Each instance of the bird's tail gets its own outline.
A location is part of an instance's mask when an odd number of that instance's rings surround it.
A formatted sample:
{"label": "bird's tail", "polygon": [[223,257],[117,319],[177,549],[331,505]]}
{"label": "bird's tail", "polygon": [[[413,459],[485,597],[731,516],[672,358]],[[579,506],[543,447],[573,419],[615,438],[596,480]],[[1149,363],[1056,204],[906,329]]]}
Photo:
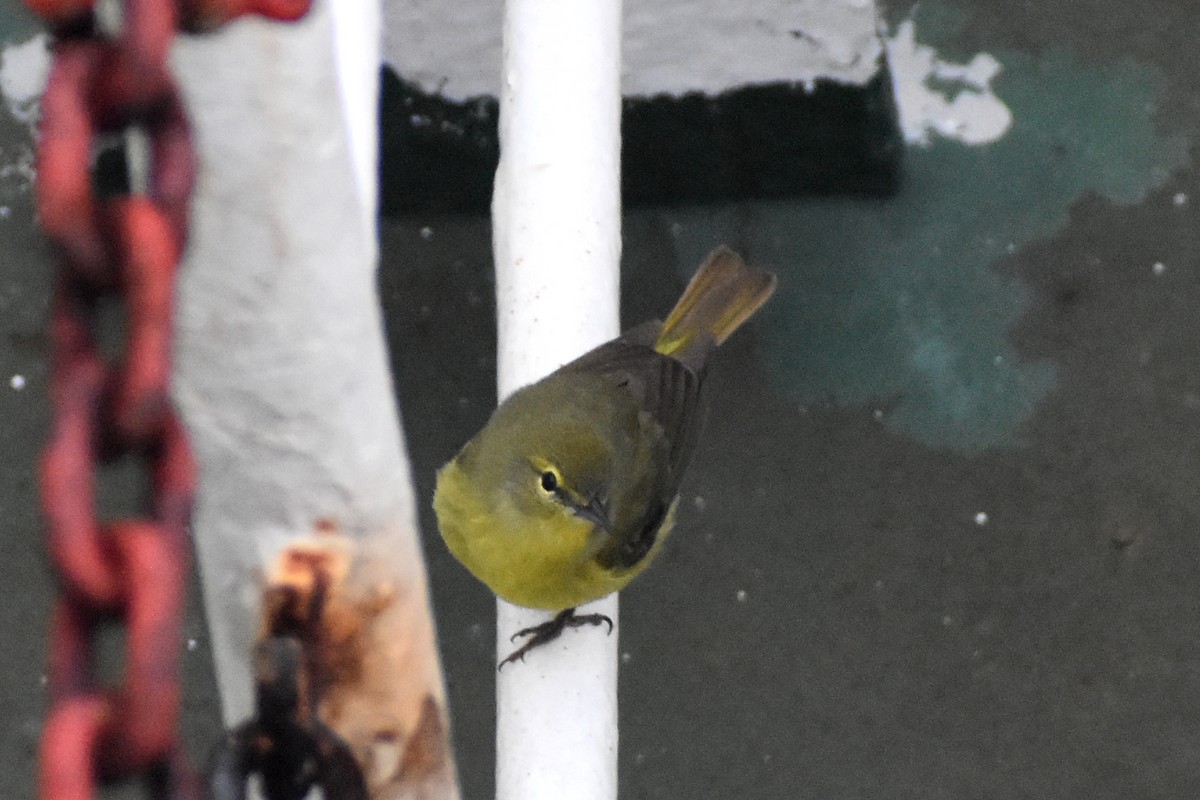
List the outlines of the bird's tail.
{"label": "bird's tail", "polygon": [[655,345],[656,351],[675,358],[695,368],[700,367],[712,348],[721,344],[768,300],[777,285],[775,274],[747,266],[741,257],[725,246],[721,246],[714,250],[692,278],[680,299],[664,323]]}

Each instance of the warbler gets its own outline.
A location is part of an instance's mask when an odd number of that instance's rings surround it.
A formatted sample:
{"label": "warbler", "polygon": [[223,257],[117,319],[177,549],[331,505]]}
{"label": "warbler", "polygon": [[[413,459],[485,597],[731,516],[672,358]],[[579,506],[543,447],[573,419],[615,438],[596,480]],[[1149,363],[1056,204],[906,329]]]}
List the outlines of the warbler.
{"label": "warbler", "polygon": [[672,525],[678,491],[703,421],[700,399],[706,363],[711,353],[768,300],[777,284],[774,274],[749,267],[730,248],[718,247],[698,270],[665,322],[649,321],[586,353],[537,382],[516,391],[497,408],[483,428],[438,472],[434,506],[441,534],[451,553],[497,595],[517,605],[558,612],[552,620],[517,633],[530,638],[498,666],[523,658],[529,650],[557,638],[566,627],[612,622],[602,614],[575,615],[575,607],[619,590],[649,566]]}

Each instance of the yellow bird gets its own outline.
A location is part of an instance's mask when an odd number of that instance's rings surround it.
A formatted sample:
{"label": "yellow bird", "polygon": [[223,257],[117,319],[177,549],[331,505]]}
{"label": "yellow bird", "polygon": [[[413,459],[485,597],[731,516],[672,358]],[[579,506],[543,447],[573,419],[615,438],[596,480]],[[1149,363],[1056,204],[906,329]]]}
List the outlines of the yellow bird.
{"label": "yellow bird", "polygon": [[565,627],[612,622],[602,614],[576,615],[574,607],[620,590],[649,565],[670,529],[680,485],[702,423],[699,401],[707,357],[770,298],[777,282],[773,274],[749,267],[727,247],[716,249],[696,273],[665,322],[649,321],[598,347],[512,395],[498,407],[482,430],[438,473],[434,504],[441,534],[452,554],[499,596],[518,605],[558,612],[551,621],[519,632],[528,640],[499,665],[522,658],[529,650],[558,637]]}

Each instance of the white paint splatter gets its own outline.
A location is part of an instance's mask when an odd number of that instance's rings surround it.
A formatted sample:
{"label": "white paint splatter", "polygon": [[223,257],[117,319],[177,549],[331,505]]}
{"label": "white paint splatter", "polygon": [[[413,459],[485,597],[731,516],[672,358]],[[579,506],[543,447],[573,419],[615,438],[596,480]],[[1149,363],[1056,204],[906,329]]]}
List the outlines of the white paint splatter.
{"label": "white paint splatter", "polygon": [[0,186],[7,185],[15,188],[17,192],[23,193],[28,191],[32,185],[35,174],[35,155],[32,145],[27,143],[18,143],[15,147],[9,148],[0,147]]}
{"label": "white paint splatter", "polygon": [[914,23],[911,19],[903,22],[892,37],[885,41],[903,133],[907,142],[924,146],[931,143],[931,133],[972,146],[996,142],[1013,124],[1010,109],[992,92],[991,83],[1003,66],[989,53],[977,53],[968,64],[957,64],[940,59],[932,47],[916,44]]}
{"label": "white paint splatter", "polygon": [[979,526],[983,526],[987,524],[989,520],[988,513],[981,511],[975,514],[974,518],[975,524]]}
{"label": "white paint splatter", "polygon": [[[39,116],[41,95],[47,80],[50,64],[49,38],[41,32],[24,42],[0,49],[0,94],[12,117],[30,127],[29,141],[6,142],[0,149],[0,185],[8,191],[24,193],[30,190],[34,177],[33,131]],[[6,204],[0,217],[7,217],[11,211]]]}
{"label": "white paint splatter", "polygon": [[50,65],[49,37],[42,32],[24,42],[9,46],[0,51],[0,90],[14,117],[23,122],[32,124],[37,120],[39,100],[47,81]]}

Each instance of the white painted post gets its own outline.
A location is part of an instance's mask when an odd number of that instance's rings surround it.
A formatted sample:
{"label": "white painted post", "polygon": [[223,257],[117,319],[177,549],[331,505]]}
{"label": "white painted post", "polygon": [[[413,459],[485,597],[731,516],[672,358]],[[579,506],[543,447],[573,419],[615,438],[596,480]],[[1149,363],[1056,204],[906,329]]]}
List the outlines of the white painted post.
{"label": "white painted post", "polygon": [[[501,398],[619,333],[618,301],[620,241],[620,53],[621,3],[617,0],[508,0],[505,9],[500,125],[501,160],[497,171],[493,204],[499,347],[498,381]],[[497,800],[612,800],[616,797],[617,721],[617,633],[591,627],[566,631],[561,638],[500,671],[497,680]],[[498,602],[497,653],[501,659],[515,648],[508,638],[518,629],[547,620],[548,614]],[[581,613],[600,612],[617,621],[617,601],[614,595],[582,608]]]}
{"label": "white painted post", "polygon": [[172,53],[190,111],[202,167],[193,202],[191,238],[181,279],[175,393],[190,431],[201,471],[194,528],[225,721],[236,725],[254,711],[250,656],[260,631],[264,591],[282,554],[332,554],[336,589],[318,621],[344,657],[356,659],[345,683],[334,682],[322,697],[322,717],[348,742],[364,769],[372,800],[456,800],[457,792],[436,643],[428,602],[411,479],[396,408],[376,290],[375,185],[379,17],[378,1],[318,0],[309,16],[294,25],[245,19],[212,36],[180,42]]}

